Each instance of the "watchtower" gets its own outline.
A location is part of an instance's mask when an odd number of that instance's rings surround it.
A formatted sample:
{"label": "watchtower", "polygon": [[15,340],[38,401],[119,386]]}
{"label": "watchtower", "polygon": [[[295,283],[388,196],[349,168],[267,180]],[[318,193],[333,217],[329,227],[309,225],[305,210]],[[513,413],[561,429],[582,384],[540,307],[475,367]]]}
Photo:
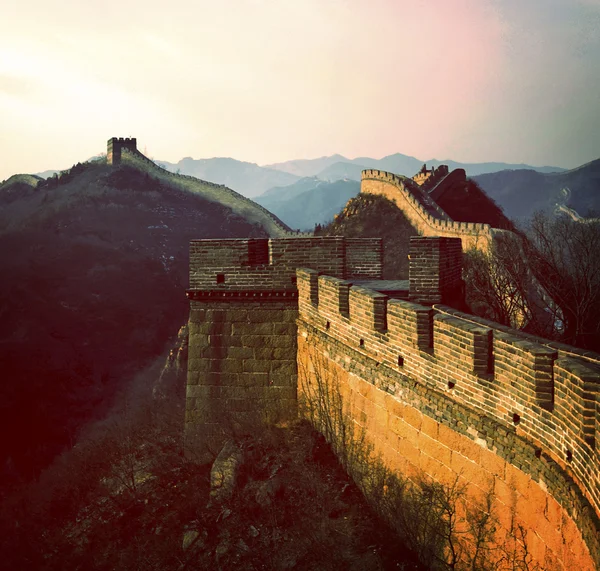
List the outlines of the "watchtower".
{"label": "watchtower", "polygon": [[137,149],[137,142],[136,138],[121,138],[113,137],[107,141],[107,164],[118,165],[121,160],[121,149],[126,148],[136,152]]}
{"label": "watchtower", "polygon": [[382,244],[380,239],[349,239],[342,237],[292,237],[275,239],[193,240],[190,245],[190,289],[187,294],[191,304],[189,323],[189,345],[185,439],[187,456],[202,462],[216,453],[229,434],[246,430],[257,425],[289,421],[297,417],[297,343],[298,291],[296,283],[296,268],[308,268],[341,279],[381,279],[382,261]]}

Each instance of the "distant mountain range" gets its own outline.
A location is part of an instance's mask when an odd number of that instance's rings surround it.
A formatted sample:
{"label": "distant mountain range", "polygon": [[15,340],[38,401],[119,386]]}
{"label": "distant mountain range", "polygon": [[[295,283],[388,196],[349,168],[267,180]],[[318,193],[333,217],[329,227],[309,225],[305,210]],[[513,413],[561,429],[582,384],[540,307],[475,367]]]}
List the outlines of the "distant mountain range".
{"label": "distant mountain range", "polygon": [[[557,172],[541,172],[530,169],[506,170],[477,175],[471,177],[503,210],[508,218],[514,221],[527,219],[537,210],[555,211],[560,205],[576,211],[579,215],[586,216],[591,212],[600,212],[600,159],[572,170]],[[347,200],[360,192],[360,183],[353,179],[352,173],[360,175],[361,165],[336,162],[325,167],[318,176],[306,177],[291,185],[271,189],[254,200],[271,211],[292,228],[311,230],[315,224],[322,224],[331,220],[344,206]],[[375,168],[399,174],[403,163],[408,164],[403,155],[387,156],[384,163]],[[500,166],[505,163],[488,163],[473,166],[474,171]],[[299,166],[296,161],[290,167],[300,171],[300,167],[307,168],[305,160]],[[462,164],[448,161],[451,171]],[[337,182],[329,182],[325,179],[335,180],[345,175],[344,179]],[[437,161],[427,165],[441,164]]]}
{"label": "distant mountain range", "polygon": [[271,189],[264,194],[253,199],[258,203],[266,208],[292,228],[303,230],[312,230],[317,223],[322,224],[331,220],[342,209],[349,199],[357,195],[360,191],[360,181],[346,179],[330,182],[321,180],[315,177],[307,177],[301,179],[292,185]]}
{"label": "distant mountain range", "polygon": [[442,161],[436,159],[425,161],[414,157],[398,153],[379,159],[364,157],[348,159],[339,154],[307,160],[295,160],[263,166],[230,158],[195,159],[188,157],[181,160],[177,163],[156,160],[157,164],[172,172],[196,177],[200,179],[224,185],[248,197],[254,198],[275,187],[289,186],[306,177],[316,177],[321,180],[332,182],[343,179],[360,181],[362,170],[372,168],[383,170],[406,176],[414,176],[425,162],[429,165],[448,164],[451,170],[457,168],[464,168],[468,176],[472,176],[507,169],[531,169],[542,173],[563,172],[563,168],[550,166],[536,167],[523,164],[513,164],[496,162],[476,163],[462,163],[450,160]]}
{"label": "distant mountain range", "polygon": [[[448,165],[450,169],[463,168],[504,210],[512,220],[527,218],[537,209],[554,209],[558,205],[566,206],[585,216],[589,210],[600,210],[598,160],[568,171],[556,166],[535,166],[499,162],[463,163],[451,160],[422,160],[412,156],[397,153],[378,159],[363,157],[349,159],[339,154],[307,160],[294,160],[262,166],[229,158],[194,159],[187,157],[176,163],[157,161],[161,166],[172,172],[188,175],[229,187],[254,200],[275,214],[291,227],[308,230],[331,219],[335,213],[339,212],[349,198],[358,194],[362,169],[373,168],[412,177],[425,162],[428,166]],[[43,176],[54,171],[39,174]]]}
{"label": "distant mountain range", "polygon": [[367,157],[360,157],[353,159],[348,159],[339,154],[310,160],[297,160],[265,165],[265,168],[277,170],[300,176],[315,176],[324,180],[336,180],[340,178],[349,178],[360,180],[361,170],[373,168],[407,176],[414,176],[425,162],[429,166],[438,166],[446,163],[452,171],[457,168],[463,168],[469,176],[509,169],[529,169],[544,173],[555,172],[563,172],[564,168],[552,166],[537,167],[524,164],[514,164],[498,162],[472,163],[463,163],[451,160],[445,160],[431,159],[426,161],[410,156],[397,153],[378,159]]}
{"label": "distant mountain range", "polygon": [[[373,168],[407,176],[414,176],[426,161],[407,155],[397,153],[378,159],[363,157],[349,159],[339,154],[313,159],[294,160],[262,166],[229,158],[194,159],[187,157],[176,163],[155,161],[171,172],[188,175],[226,186],[254,200],[275,214],[290,227],[303,230],[311,230],[315,224],[322,224],[332,219],[343,207],[349,199],[359,193],[361,174],[364,169]],[[508,169],[531,169],[525,172],[543,173],[562,172],[563,168],[550,166],[536,167],[523,164],[512,164],[497,162],[475,163],[461,163],[454,161],[442,161],[434,159],[426,162],[429,167],[447,163],[451,170],[464,167],[469,177]]]}
{"label": "distant mountain range", "polygon": [[163,161],[154,161],[164,168],[172,172],[196,177],[203,180],[224,185],[248,197],[254,197],[273,187],[289,185],[297,181],[300,177],[296,175],[282,171],[260,166],[254,163],[244,162],[229,158],[194,159],[187,157],[174,164]]}

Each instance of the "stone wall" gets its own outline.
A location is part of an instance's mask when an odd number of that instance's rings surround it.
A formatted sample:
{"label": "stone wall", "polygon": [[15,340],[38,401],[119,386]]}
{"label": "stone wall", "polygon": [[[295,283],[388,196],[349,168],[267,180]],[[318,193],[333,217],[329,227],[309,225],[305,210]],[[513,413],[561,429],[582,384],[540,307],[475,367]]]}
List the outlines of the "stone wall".
{"label": "stone wall", "polygon": [[192,241],[190,248],[190,334],[185,438],[187,456],[203,461],[213,457],[229,433],[254,429],[261,423],[286,421],[296,417],[298,396],[311,398],[315,391],[305,389],[321,380],[338,382],[344,409],[388,468],[411,479],[419,473],[445,485],[457,480],[465,485],[471,502],[492,494],[500,539],[522,526],[525,542],[535,564],[547,570],[576,566],[583,571],[593,570],[600,562],[600,356],[520,333],[440,304],[460,280],[461,247],[458,238],[418,237],[411,240],[411,298],[429,305],[389,298],[382,293],[352,284],[351,280],[381,278],[381,240],[320,237],[302,238]]}
{"label": "stone wall", "polygon": [[297,302],[296,267],[305,266],[343,278],[381,278],[381,239],[346,239],[342,237],[293,238],[258,239],[193,240],[190,245],[190,288],[187,293],[191,303],[189,323],[189,348],[185,439],[187,456],[202,461],[210,459],[230,433],[243,432],[264,423],[284,422],[296,417],[297,355],[296,337]]}
{"label": "stone wall", "polygon": [[264,295],[258,298],[199,299],[191,301],[189,324],[188,382],[187,380],[185,447],[187,457],[202,461],[214,458],[227,435],[248,431],[261,424],[283,422],[296,418],[297,404],[296,339],[297,299],[290,297],[285,299]]}
{"label": "stone wall", "polygon": [[367,169],[362,172],[361,192],[382,195],[392,201],[402,210],[413,226],[424,236],[435,236],[460,238],[465,251],[471,248],[487,249],[493,237],[494,231],[489,225],[454,221],[438,206],[432,198],[409,178],[374,169]]}
{"label": "stone wall", "polygon": [[390,298],[364,288],[352,287],[346,282],[303,269],[298,271],[299,305],[298,334],[299,387],[315,382],[315,362],[321,367],[320,375],[338,379],[345,404],[354,424],[364,428],[367,439],[390,468],[409,476],[419,472],[446,484],[457,478],[466,484],[473,499],[492,491],[500,524],[500,537],[514,525],[522,525],[526,531],[527,547],[543,570],[577,565],[579,569],[593,570],[600,561],[599,531],[600,497],[600,417],[597,403],[600,381],[598,355],[583,355],[469,316],[443,306],[428,307]]}
{"label": "stone wall", "polygon": [[196,177],[171,172],[159,166],[136,149],[122,148],[122,160],[137,168],[142,168],[151,172],[154,177],[160,180],[166,180],[171,184],[183,190],[196,193],[210,200],[218,202],[223,205],[231,208],[234,212],[252,222],[260,224],[271,237],[288,236],[306,236],[310,234],[293,231],[277,217],[262,206],[224,185],[202,180]]}
{"label": "stone wall", "polygon": [[113,137],[107,141],[107,164],[117,165],[121,162],[122,150],[124,149],[128,149],[135,152],[137,149],[137,143],[136,138],[121,138]]}
{"label": "stone wall", "polygon": [[230,291],[234,289],[247,288],[254,290],[286,290],[295,291],[295,272],[297,267],[309,267],[336,277],[374,279],[380,278],[382,270],[382,241],[378,238],[347,239],[343,237],[293,237],[272,239],[253,239],[193,240],[190,245],[190,290],[217,290]]}
{"label": "stone wall", "polygon": [[460,307],[463,295],[462,266],[462,253],[461,240],[457,238],[448,238],[438,237],[426,239],[411,236],[409,254],[409,300],[417,303],[428,304],[442,303]]}

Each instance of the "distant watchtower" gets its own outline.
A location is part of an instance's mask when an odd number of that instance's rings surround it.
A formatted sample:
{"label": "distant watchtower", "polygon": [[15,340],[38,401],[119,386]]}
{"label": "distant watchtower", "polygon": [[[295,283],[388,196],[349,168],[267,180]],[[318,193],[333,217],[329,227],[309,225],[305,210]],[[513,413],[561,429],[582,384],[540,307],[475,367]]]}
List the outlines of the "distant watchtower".
{"label": "distant watchtower", "polygon": [[107,164],[118,165],[121,160],[121,149],[126,148],[136,152],[137,149],[137,142],[136,138],[121,138],[113,137],[107,141]]}

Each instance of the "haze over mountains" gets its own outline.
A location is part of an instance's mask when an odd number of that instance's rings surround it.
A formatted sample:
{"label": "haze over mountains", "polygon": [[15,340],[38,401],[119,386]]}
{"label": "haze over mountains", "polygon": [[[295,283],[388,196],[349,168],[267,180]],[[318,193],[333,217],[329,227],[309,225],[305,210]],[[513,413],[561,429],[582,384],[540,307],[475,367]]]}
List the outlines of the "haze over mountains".
{"label": "haze over mountains", "polygon": [[298,160],[264,165],[268,168],[303,176],[314,176],[326,180],[336,180],[344,177],[360,180],[360,174],[363,169],[373,168],[407,176],[411,176],[417,172],[425,162],[429,166],[438,166],[442,164],[447,164],[451,170],[458,168],[463,168],[469,176],[509,169],[531,169],[541,172],[562,172],[564,168],[552,166],[545,166],[537,167],[524,164],[512,164],[500,162],[470,163],[463,163],[451,160],[442,160],[434,159],[424,160],[399,153],[395,153],[376,160],[369,157],[360,157],[353,159],[348,159],[338,154],[311,160]]}
{"label": "haze over mountains", "polygon": [[[503,209],[508,217],[515,221],[528,219],[537,210],[555,211],[560,208],[564,213],[569,209],[575,211],[575,215],[587,216],[589,212],[600,211],[600,159],[568,171],[554,167],[540,167],[537,171],[532,167],[494,163],[471,165],[449,161],[429,161],[427,165],[448,164],[451,171],[457,168],[470,168],[473,173],[484,171],[488,168],[506,169],[482,174],[471,174],[471,178]],[[362,165],[338,162],[332,162],[317,176],[307,177],[292,185],[272,189],[253,199],[273,212],[291,227],[307,230],[331,220],[334,214],[340,211],[349,197],[356,196],[360,191],[359,179]],[[393,155],[378,162],[375,168],[401,174],[408,172],[405,176],[413,176],[423,164],[403,155]],[[307,161],[292,161],[285,164],[286,168],[299,172],[310,172]],[[321,180],[328,177],[336,181],[338,176],[344,180],[333,183]],[[317,167],[326,163],[324,158],[318,159]],[[338,192],[329,192],[334,187]],[[511,169],[505,167],[521,167]]]}
{"label": "haze over mountains", "polygon": [[311,230],[315,224],[322,224],[331,220],[343,207],[349,199],[357,195],[360,191],[360,181],[345,179],[332,182],[321,180],[315,177],[306,177],[289,186],[272,188],[262,195],[254,198],[257,203],[265,207],[292,228],[303,230]]}
{"label": "haze over mountains", "polygon": [[155,161],[162,167],[172,172],[196,177],[200,179],[224,185],[248,197],[254,197],[275,186],[282,186],[292,184],[298,180],[299,176],[282,171],[260,166],[254,163],[245,162],[230,158],[192,159],[191,157],[187,157],[176,163],[171,163],[164,161]]}
{"label": "haze over mountains", "polygon": [[[451,160],[422,160],[411,156],[397,153],[378,159],[363,157],[349,159],[339,154],[312,159],[291,160],[262,166],[229,158],[194,159],[187,157],[176,163],[156,161],[169,171],[224,185],[252,199],[272,212],[293,229],[310,230],[317,224],[326,223],[343,208],[348,199],[359,194],[361,173],[366,168],[375,168],[406,176],[413,176],[425,162],[429,166],[448,165],[450,170],[462,168],[502,207],[512,220],[528,219],[535,210],[553,210],[560,206],[575,210],[577,214],[584,216],[590,211],[600,211],[598,160],[568,171],[558,166],[536,166],[500,162],[464,163]],[[56,171],[37,173],[44,178]]]}
{"label": "haze over mountains", "polygon": [[463,168],[470,177],[510,169],[538,173],[559,173],[565,171],[561,167],[551,166],[536,167],[524,164],[512,164],[499,162],[465,163],[449,160],[440,161],[436,159],[425,161],[412,156],[396,153],[379,159],[368,157],[347,158],[339,154],[311,159],[292,160],[263,166],[230,158],[195,159],[188,157],[176,163],[156,161],[168,171],[192,176],[227,186],[252,199],[275,214],[290,227],[302,230],[310,230],[317,224],[324,224],[343,208],[348,199],[359,194],[361,174],[364,169],[374,168],[412,177],[425,163],[429,166],[448,165],[450,169]]}
{"label": "haze over mountains", "polygon": [[176,163],[157,160],[156,162],[169,171],[192,176],[227,186],[248,197],[258,196],[275,187],[281,187],[292,184],[304,177],[315,177],[321,180],[333,182],[344,178],[360,181],[362,169],[374,168],[408,176],[414,175],[425,162],[430,165],[448,164],[451,170],[457,168],[464,168],[468,176],[472,176],[507,169],[531,169],[540,172],[560,172],[565,170],[559,167],[549,166],[536,167],[523,164],[513,164],[497,162],[475,163],[462,163],[450,160],[441,161],[436,159],[426,161],[410,156],[398,153],[378,159],[363,157],[348,159],[338,154],[321,158],[295,160],[263,166],[230,158],[195,159],[187,157]]}
{"label": "haze over mountains", "polygon": [[581,216],[597,215],[600,210],[600,158],[574,169],[556,173],[543,173],[530,170],[508,170],[475,176],[474,180],[503,208],[506,215],[513,220],[527,219],[537,210],[553,211],[563,206],[573,210]]}

